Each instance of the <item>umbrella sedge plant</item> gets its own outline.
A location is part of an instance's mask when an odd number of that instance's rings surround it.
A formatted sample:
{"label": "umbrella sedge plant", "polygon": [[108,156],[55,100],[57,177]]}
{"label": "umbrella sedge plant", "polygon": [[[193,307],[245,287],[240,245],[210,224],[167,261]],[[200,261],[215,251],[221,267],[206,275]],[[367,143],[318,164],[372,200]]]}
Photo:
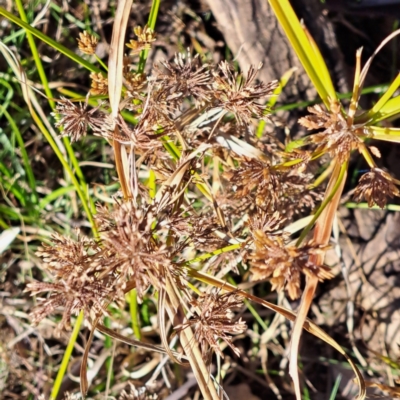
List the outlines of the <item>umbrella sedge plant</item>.
{"label": "umbrella sedge plant", "polygon": [[[399,129],[379,127],[380,122],[400,114],[400,97],[393,97],[400,83],[400,74],[370,110],[361,111],[358,104],[367,72],[375,55],[398,31],[384,41],[365,66],[361,67],[361,50],[357,52],[353,91],[348,110],[340,103],[323,59],[313,39],[297,19],[287,0],[269,2],[323,102],[308,108],[310,114],[297,121],[306,129],[317,132],[285,145],[263,136],[263,130],[270,117],[271,108],[291,72],[278,81],[258,82],[259,63],[240,73],[226,60],[215,65],[188,51],[156,64],[145,73],[146,58],[156,39],[156,23],[159,1],[153,2],[148,24],[134,29],[136,40],[125,41],[132,0],[119,1],[115,16],[108,66],[101,62],[96,67],[26,23],[22,10],[20,19],[0,7],[0,14],[25,29],[34,52],[34,35],[87,69],[92,81],[90,93],[53,99],[51,92],[46,91],[47,98],[54,103],[53,114],[63,137],[74,143],[89,133],[103,138],[113,149],[120,188],[110,203],[93,205],[83,188],[86,184],[80,169],[71,170],[67,160],[76,163],[70,150],[62,155],[32,106],[33,91],[29,92],[19,62],[11,57],[23,88],[27,91],[26,100],[39,129],[51,143],[71,177],[93,229],[93,238],[79,233],[73,238],[58,234],[38,249],[37,255],[53,278],[51,282],[31,281],[25,289],[33,295],[45,294],[30,315],[35,324],[62,308],[62,317],[56,328],[58,332],[71,329],[71,316],[79,315],[61,368],[54,384],[51,397],[56,399],[83,317],[91,324],[91,333],[86,346],[81,369],[81,391],[84,396],[90,388],[86,370],[91,341],[96,330],[129,344],[165,354],[175,363],[190,364],[204,399],[220,399],[223,388],[210,374],[210,363],[214,357],[224,357],[223,346],[239,357],[241,351],[235,344],[235,336],[246,331],[246,323],[234,314],[248,301],[262,305],[294,322],[290,352],[290,370],[297,399],[302,399],[297,367],[298,343],[303,328],[328,343],[347,359],[354,371],[359,384],[359,399],[364,398],[366,385],[358,368],[337,342],[306,317],[318,283],[335,276],[324,260],[331,235],[333,220],[341,198],[350,156],[355,150],[365,158],[370,168],[361,178],[354,194],[355,201],[367,200],[369,206],[385,207],[388,199],[399,195],[397,180],[375,165],[374,157],[379,157],[379,151],[365,142],[369,138],[398,142]],[[297,314],[238,288],[218,275],[222,269],[226,274],[241,273],[255,284],[269,280],[272,290],[283,291],[292,300],[302,298]],[[161,345],[150,345],[141,341],[138,307],[150,293],[157,296]],[[128,338],[101,323],[111,304],[123,307],[129,293],[134,339]],[[83,31],[78,38],[78,49],[84,54],[95,55],[97,38]],[[330,159],[325,171],[316,177],[313,167],[324,156]],[[172,335],[179,339],[181,352],[169,346]],[[2,53],[11,55],[10,50],[3,45]],[[320,188],[329,177],[324,193]],[[303,275],[306,280],[304,291],[301,284]],[[292,236],[302,229],[297,239]]]}

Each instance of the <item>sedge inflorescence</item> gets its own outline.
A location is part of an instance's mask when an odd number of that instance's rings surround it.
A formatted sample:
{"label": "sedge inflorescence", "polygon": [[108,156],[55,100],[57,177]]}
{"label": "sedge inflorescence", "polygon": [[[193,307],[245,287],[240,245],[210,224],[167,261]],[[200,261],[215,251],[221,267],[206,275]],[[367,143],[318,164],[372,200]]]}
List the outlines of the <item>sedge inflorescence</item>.
{"label": "sedge inflorescence", "polygon": [[[240,351],[233,343],[233,336],[244,332],[247,324],[241,319],[237,319],[233,311],[242,308],[242,298],[238,292],[210,291],[200,286],[196,295],[188,288],[190,264],[201,265],[205,271],[237,271],[239,263],[253,282],[269,280],[273,290],[285,290],[291,299],[297,299],[301,294],[302,276],[315,277],[320,281],[334,277],[329,267],[314,262],[315,257],[325,254],[329,246],[309,240],[297,247],[284,227],[313,210],[322,201],[321,191],[314,185],[315,177],[312,162],[316,155],[325,154],[342,162],[347,161],[352,150],[364,150],[363,136],[367,135],[366,128],[348,122],[338,102],[333,102],[329,111],[318,105],[309,108],[310,114],[298,121],[308,129],[321,131],[308,137],[308,150],[283,151],[275,139],[254,137],[255,123],[261,119],[268,120],[271,109],[265,104],[278,85],[277,81],[267,83],[257,82],[257,73],[262,65],[250,67],[246,75],[237,71],[226,60],[218,64],[203,63],[199,55],[177,54],[172,61],[163,61],[154,66],[151,76],[132,69],[129,56],[125,56],[123,71],[124,88],[118,117],[112,117],[109,103],[105,99],[95,107],[65,99],[60,100],[56,110],[57,124],[64,134],[76,142],[90,132],[126,149],[128,167],[125,171],[128,190],[116,195],[112,206],[98,205],[95,219],[99,237],[94,240],[79,234],[75,240],[56,234],[36,252],[51,277],[51,282],[31,282],[26,289],[33,294],[49,292],[48,297],[40,301],[32,316],[35,323],[63,308],[63,316],[58,329],[68,328],[71,316],[83,311],[92,318],[105,314],[110,303],[123,303],[127,292],[136,287],[139,303],[150,293],[163,293],[171,285],[182,294],[187,312],[185,320],[173,326],[177,333],[190,326],[205,358],[212,352],[222,356],[221,340],[238,356]],[[367,198],[369,204],[385,205],[387,196],[399,195],[391,176],[377,168],[363,176],[355,193],[356,199]],[[134,53],[150,47],[157,37],[149,27],[135,29],[136,39],[127,45]],[[105,95],[109,89],[107,79],[101,74],[92,74],[91,95]],[[95,45],[94,38],[82,34],[78,46],[89,55]],[[153,188],[145,184],[152,173],[155,177]],[[121,111],[130,114],[135,122],[127,122]]]}

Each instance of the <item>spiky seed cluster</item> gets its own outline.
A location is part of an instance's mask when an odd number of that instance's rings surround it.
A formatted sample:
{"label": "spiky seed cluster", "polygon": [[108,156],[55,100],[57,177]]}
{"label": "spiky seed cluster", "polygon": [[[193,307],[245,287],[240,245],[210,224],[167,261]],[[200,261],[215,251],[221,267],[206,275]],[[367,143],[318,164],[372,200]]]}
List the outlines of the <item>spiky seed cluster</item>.
{"label": "spiky seed cluster", "polygon": [[316,245],[310,242],[305,245],[298,247],[291,245],[287,245],[285,236],[275,233],[271,231],[279,219],[278,215],[274,214],[271,219],[271,223],[265,223],[265,219],[260,223],[254,220],[258,216],[253,217],[250,226],[252,236],[255,249],[249,256],[251,265],[252,280],[257,281],[269,279],[272,285],[272,290],[279,290],[286,289],[291,299],[297,299],[300,295],[301,274],[308,276],[315,276],[321,281],[325,279],[331,279],[333,275],[328,267],[322,265],[318,265],[310,261],[310,256],[315,255],[324,254],[329,246]]}
{"label": "spiky seed cluster", "polygon": [[135,385],[129,382],[129,388],[123,390],[120,394],[118,398],[118,400],[154,400],[158,399],[158,398],[157,394],[153,394],[149,393],[148,388],[144,386],[137,388],[136,389]]}
{"label": "spiky seed cluster", "polygon": [[330,111],[328,111],[321,105],[316,105],[308,108],[308,111],[312,114],[305,117],[300,118],[298,122],[309,130],[325,129],[321,132],[310,136],[309,141],[317,145],[317,152],[328,152],[331,157],[337,157],[339,162],[343,163],[349,158],[351,151],[362,148],[363,142],[361,136],[366,134],[364,128],[348,123],[341,110],[341,104],[337,101],[330,102]]}
{"label": "spiky seed cluster", "polygon": [[[159,149],[163,147],[159,137],[173,133],[175,129],[170,125],[161,125],[164,123],[168,124],[168,122],[160,121],[158,125],[152,118],[155,114],[146,119],[146,114],[141,116],[137,124],[133,127],[127,124],[123,118],[119,115],[115,121],[110,115],[105,118],[103,124],[100,129],[93,130],[95,135],[114,140],[122,144],[135,146],[134,147],[137,154],[146,154],[150,152],[154,155],[157,155]],[[116,124],[119,128],[119,134],[117,135],[114,129]]]}
{"label": "spiky seed cluster", "polygon": [[98,41],[98,40],[95,36],[91,35],[86,31],[79,33],[79,38],[77,39],[78,43],[79,50],[84,53],[90,55],[95,54],[96,49]]}
{"label": "spiky seed cluster", "polygon": [[141,93],[145,88],[147,84],[147,78],[145,74],[143,73],[139,73],[128,71],[123,74],[125,75],[124,76],[125,82],[127,89],[126,97],[135,98],[135,97],[140,98],[141,94]]}
{"label": "spiky seed cluster", "polygon": [[55,125],[57,127],[62,127],[63,131],[61,135],[70,137],[72,142],[78,141],[81,137],[86,136],[89,127],[94,131],[100,130],[104,123],[105,115],[100,109],[102,105],[89,109],[88,108],[87,102],[76,105],[69,100],[63,97],[62,96],[56,107],[55,112],[51,114],[59,118]]}
{"label": "spiky seed cluster", "polygon": [[53,283],[33,282],[27,285],[27,290],[33,295],[45,292],[51,292],[50,296],[35,308],[31,314],[33,322],[37,323],[48,315],[54,313],[59,306],[64,308],[63,317],[58,326],[59,330],[70,327],[70,318],[72,314],[76,315],[82,310],[88,313],[93,312],[97,314],[105,311],[104,305],[110,298],[113,291],[113,279],[108,275],[98,277],[98,259],[102,257],[102,251],[96,243],[84,237],[78,237],[78,241],[74,241],[57,234],[53,236],[54,246],[45,245],[38,250],[36,254],[44,259],[48,269],[54,277]]}
{"label": "spiky seed cluster", "polygon": [[180,53],[175,56],[173,63],[166,61],[161,62],[163,70],[158,66],[155,67],[155,75],[156,81],[162,90],[163,96],[167,102],[180,102],[185,98],[192,95],[197,107],[206,102],[210,102],[212,98],[211,93],[211,78],[207,63],[202,65],[198,54],[192,58],[189,53],[187,56]]}
{"label": "spiky seed cluster", "polygon": [[354,195],[355,201],[360,202],[364,197],[367,201],[370,208],[375,204],[381,208],[385,207],[388,198],[392,198],[395,196],[400,196],[399,189],[396,187],[392,177],[386,172],[378,168],[374,168],[362,176],[355,190]]}
{"label": "spiky seed cluster", "polygon": [[194,327],[194,333],[196,340],[200,345],[203,357],[208,358],[210,349],[223,358],[223,354],[218,343],[218,339],[222,339],[235,353],[239,357],[241,351],[233,344],[232,335],[243,333],[247,327],[243,319],[235,320],[231,309],[239,308],[243,305],[243,301],[237,293],[233,292],[221,294],[215,290],[210,293],[201,295],[197,299],[193,299],[191,303],[194,308],[194,315],[185,323],[175,327],[178,332],[188,326]]}
{"label": "spiky seed cluster", "polygon": [[170,268],[170,262],[165,245],[156,241],[153,237],[153,230],[154,216],[150,210],[137,208],[131,200],[120,204],[116,204],[111,212],[104,207],[100,207],[96,216],[101,233],[102,246],[105,253],[110,259],[109,267],[119,278],[121,289],[124,290],[127,281],[135,282],[139,300],[141,300],[146,290],[151,284],[160,290],[164,280],[165,270]]}
{"label": "spiky seed cluster", "polygon": [[305,209],[314,207],[315,201],[319,196],[308,188],[313,177],[312,175],[304,172],[304,166],[301,162],[294,167],[290,168],[275,167],[270,162],[253,158],[242,158],[239,169],[228,171],[224,175],[229,180],[235,191],[235,196],[240,198],[247,197],[254,199],[253,204],[262,209],[271,213],[278,211],[287,218],[290,219],[293,215],[304,211]]}
{"label": "spiky seed cluster", "polygon": [[52,236],[52,245],[43,245],[36,254],[44,260],[46,269],[55,277],[52,283],[34,282],[27,285],[27,290],[34,294],[45,292],[51,292],[50,296],[32,312],[33,323],[37,323],[46,316],[57,311],[57,307],[64,307],[64,314],[58,329],[68,328],[71,315],[79,313],[82,309],[86,313],[92,312],[97,315],[105,311],[106,303],[123,299],[125,289],[129,281],[130,287],[137,287],[139,300],[150,284],[159,289],[163,283],[165,274],[169,272],[173,278],[180,281],[182,274],[172,265],[171,260],[174,256],[164,243],[167,236],[161,231],[157,230],[158,241],[154,239],[153,215],[150,210],[137,208],[132,201],[116,204],[112,211],[100,206],[96,218],[101,233],[99,243],[80,236],[77,241],[57,235]]}
{"label": "spiky seed cluster", "polygon": [[94,72],[90,74],[90,78],[92,79],[90,93],[93,95],[107,95],[108,93],[108,78],[104,77],[102,73],[96,73]]}
{"label": "spiky seed cluster", "polygon": [[214,95],[217,101],[216,105],[235,115],[237,120],[240,125],[249,124],[252,118],[256,118],[261,119],[266,117],[269,111],[265,105],[258,103],[263,99],[271,95],[278,85],[278,81],[273,81],[267,84],[262,83],[256,84],[255,80],[257,73],[262,67],[261,62],[256,69],[253,65],[250,67],[246,77],[234,71],[231,65],[223,60],[218,66],[218,70],[212,72],[214,79],[213,83]]}
{"label": "spiky seed cluster", "polygon": [[156,35],[153,29],[145,25],[144,27],[138,26],[134,28],[134,32],[138,39],[136,40],[130,40],[130,44],[126,44],[127,47],[132,49],[134,54],[142,50],[151,48],[151,44],[156,40]]}

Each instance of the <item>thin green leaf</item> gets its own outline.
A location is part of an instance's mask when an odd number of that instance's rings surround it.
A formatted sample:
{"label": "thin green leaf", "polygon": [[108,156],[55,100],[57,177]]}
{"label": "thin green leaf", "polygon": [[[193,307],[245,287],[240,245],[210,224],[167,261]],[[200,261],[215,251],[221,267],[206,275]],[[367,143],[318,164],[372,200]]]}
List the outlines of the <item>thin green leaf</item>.
{"label": "thin green leaf", "polygon": [[325,74],[319,69],[322,61],[323,63],[322,56],[320,58],[310,42],[288,0],[269,0],[274,12],[286,34],[292,46],[300,60],[307,74],[311,80],[325,105],[329,108],[329,104],[328,97],[333,100],[337,98],[331,79],[325,80]]}
{"label": "thin green leaf", "polygon": [[65,374],[67,370],[67,368],[76,340],[78,336],[83,319],[84,315],[83,311],[81,311],[77,318],[75,322],[74,328],[70,337],[70,339],[64,353],[62,361],[60,366],[55,380],[53,386],[50,397],[50,400],[56,400],[58,394]]}
{"label": "thin green leaf", "polygon": [[44,42],[56,50],[65,55],[74,61],[78,64],[88,69],[89,71],[98,73],[102,71],[100,69],[76,54],[64,46],[57,42],[52,39],[27,23],[23,21],[19,18],[5,10],[4,8],[0,7],[0,15],[2,15],[12,22],[18,25]]}
{"label": "thin green leaf", "polygon": [[372,134],[373,139],[385,141],[388,141],[396,143],[400,143],[400,128],[391,128],[372,126],[368,127]]}
{"label": "thin green leaf", "polygon": [[[379,112],[375,114],[375,115],[369,123],[373,124],[383,120],[386,120],[400,114],[400,96],[397,96],[387,101],[385,105],[381,108]],[[366,121],[365,115],[361,115],[358,120],[357,117],[355,121],[357,123],[363,122],[365,119]]]}
{"label": "thin green leaf", "polygon": [[53,201],[70,192],[75,190],[75,187],[72,185],[68,185],[70,186],[61,187],[53,191],[48,195],[39,201],[39,208],[42,210],[49,204]]}
{"label": "thin green leaf", "polygon": [[380,111],[393,95],[396,91],[400,85],[400,72],[384,94],[378,101],[367,113],[367,118],[375,119],[374,118],[374,116]]}

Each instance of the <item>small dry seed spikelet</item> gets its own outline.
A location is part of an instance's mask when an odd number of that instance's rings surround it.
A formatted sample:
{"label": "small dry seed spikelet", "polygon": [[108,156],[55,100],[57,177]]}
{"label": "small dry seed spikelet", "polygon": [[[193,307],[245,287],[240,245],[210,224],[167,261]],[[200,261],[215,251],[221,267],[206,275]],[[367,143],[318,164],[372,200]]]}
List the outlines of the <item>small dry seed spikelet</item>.
{"label": "small dry seed spikelet", "polygon": [[319,198],[317,194],[309,190],[309,185],[313,178],[312,174],[303,172],[306,161],[300,163],[295,167],[287,168],[283,168],[273,165],[269,162],[252,158],[242,157],[239,169],[224,172],[224,177],[229,179],[230,183],[235,191],[235,197],[242,198],[248,196],[254,200],[251,203],[264,210],[270,212],[278,211],[289,219],[294,215],[302,212],[306,209],[313,208],[315,201]]}
{"label": "small dry seed spikelet", "polygon": [[32,282],[27,285],[26,291],[30,291],[32,295],[45,292],[51,292],[50,296],[41,303],[31,312],[32,321],[37,324],[48,315],[54,313],[59,306],[64,308],[62,321],[58,324],[57,332],[70,327],[70,319],[72,314],[77,315],[82,309],[86,313],[94,312],[96,314],[105,312],[104,305],[111,299],[115,292],[113,288],[114,278],[107,274],[99,278],[99,268],[94,261],[102,257],[102,251],[96,243],[89,239],[79,236],[77,241],[54,234],[52,239],[54,246],[44,245],[38,249],[36,254],[44,260],[45,266],[54,276],[54,282],[50,283],[40,282]]}
{"label": "small dry seed spikelet", "polygon": [[178,331],[185,329],[188,325],[194,327],[194,333],[196,341],[200,344],[203,357],[207,360],[210,348],[217,354],[223,358],[223,354],[218,343],[219,339],[223,340],[234,351],[237,356],[241,356],[238,348],[234,346],[231,335],[239,334],[244,332],[246,328],[245,322],[240,319],[235,321],[234,315],[231,309],[241,307],[243,304],[241,297],[235,292],[220,294],[218,290],[213,289],[211,293],[207,294],[203,294],[196,299],[192,299],[191,303],[196,313],[186,322],[174,328]]}
{"label": "small dry seed spikelet", "polygon": [[175,55],[174,62],[162,61],[163,71],[159,66],[155,65],[155,76],[157,84],[161,86],[162,96],[168,102],[180,100],[192,95],[196,106],[199,106],[205,102],[211,101],[211,78],[208,64],[202,64],[198,54],[192,58],[188,50],[187,56],[180,53]]}
{"label": "small dry seed spikelet", "polygon": [[89,109],[88,108],[87,102],[78,105],[63,97],[61,99],[57,104],[55,111],[51,115],[61,117],[54,126],[63,128],[62,136],[69,136],[72,142],[79,140],[82,136],[86,136],[88,128],[89,127],[95,132],[99,127],[103,126],[105,116],[106,115],[99,110],[102,105],[101,103],[96,107]]}
{"label": "small dry seed spikelet", "polygon": [[349,157],[352,150],[360,149],[363,144],[363,140],[359,137],[366,134],[365,130],[363,126],[349,125],[341,110],[341,104],[337,101],[331,101],[330,106],[330,111],[328,111],[321,105],[316,105],[308,108],[308,111],[312,114],[305,117],[300,118],[298,122],[309,130],[324,129],[322,132],[314,134],[309,137],[309,141],[317,145],[317,152],[328,152],[332,158],[337,157],[340,163],[344,163]]}
{"label": "small dry seed spikelet", "polygon": [[255,251],[249,255],[251,267],[252,279],[254,281],[269,279],[272,285],[272,290],[278,290],[287,289],[290,299],[296,299],[300,296],[301,272],[307,276],[316,276],[321,282],[325,279],[329,279],[333,277],[329,267],[313,264],[309,259],[310,255],[315,255],[325,253],[330,246],[316,245],[311,242],[301,247],[290,246],[286,245],[284,237],[275,235],[275,237],[259,229],[251,232],[254,240]]}
{"label": "small dry seed spikelet", "polygon": [[140,92],[144,90],[147,84],[147,78],[146,74],[142,73],[128,72],[124,74],[125,83],[127,88],[126,96],[134,98],[135,97],[140,97],[141,93]]}
{"label": "small dry seed spikelet", "polygon": [[90,55],[94,54],[97,46],[98,40],[95,36],[91,35],[86,31],[79,33],[79,38],[77,39],[78,43],[79,50],[84,53]]}
{"label": "small dry seed spikelet", "polygon": [[259,64],[257,68],[250,66],[246,77],[234,71],[231,65],[227,61],[222,61],[218,66],[218,70],[213,72],[214,82],[213,80],[214,97],[216,98],[215,107],[221,107],[227,111],[234,114],[239,124],[250,124],[252,117],[260,119],[267,117],[268,109],[265,105],[257,103],[262,99],[270,96],[278,85],[278,81],[273,81],[267,84],[263,83],[256,84],[255,80],[257,73],[262,67],[262,63]]}
{"label": "small dry seed spikelet", "polygon": [[108,80],[107,78],[103,76],[103,74],[99,72],[99,73],[92,72],[90,75],[91,80],[92,78],[90,93],[93,95],[107,95],[108,93]]}
{"label": "small dry seed spikelet", "polygon": [[126,44],[127,47],[132,49],[134,54],[142,50],[151,48],[151,44],[156,40],[156,35],[153,29],[152,29],[146,25],[144,27],[138,26],[134,28],[134,32],[138,39],[136,40],[130,40],[130,43]]}
{"label": "small dry seed spikelet", "polygon": [[382,208],[384,208],[387,202],[388,197],[392,198],[395,196],[400,196],[399,189],[395,185],[391,176],[386,172],[378,168],[374,168],[362,176],[354,192],[354,198],[356,202],[360,202],[364,197],[367,201],[370,208],[375,204]]}

